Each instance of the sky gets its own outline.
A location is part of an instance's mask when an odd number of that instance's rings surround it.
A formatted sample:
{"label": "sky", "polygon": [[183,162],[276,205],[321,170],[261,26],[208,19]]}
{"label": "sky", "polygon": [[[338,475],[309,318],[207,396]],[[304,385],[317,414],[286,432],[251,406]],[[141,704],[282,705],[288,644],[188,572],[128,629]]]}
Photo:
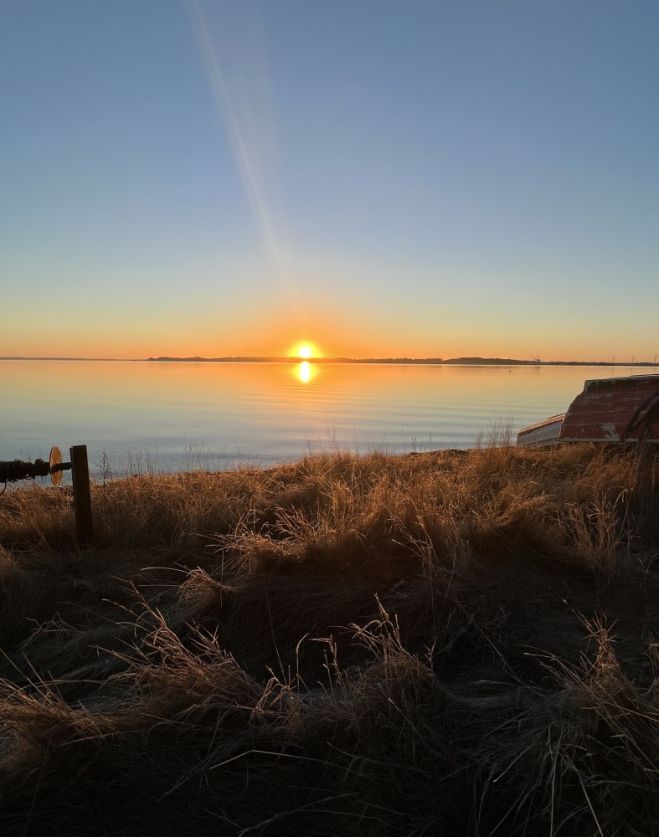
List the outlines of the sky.
{"label": "sky", "polygon": [[655,0],[599,1],[249,0],[0,0],[0,355],[121,357],[284,354],[300,340],[311,340],[324,355],[438,357],[472,355],[565,360],[653,360],[659,351],[659,8]]}

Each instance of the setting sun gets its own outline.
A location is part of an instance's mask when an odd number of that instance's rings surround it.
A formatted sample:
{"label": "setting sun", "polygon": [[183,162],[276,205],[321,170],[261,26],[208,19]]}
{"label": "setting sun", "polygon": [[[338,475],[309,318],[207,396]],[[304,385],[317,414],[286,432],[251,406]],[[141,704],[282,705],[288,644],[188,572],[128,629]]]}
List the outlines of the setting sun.
{"label": "setting sun", "polygon": [[308,360],[320,355],[318,348],[313,343],[305,341],[295,345],[291,351],[291,355],[304,360]]}

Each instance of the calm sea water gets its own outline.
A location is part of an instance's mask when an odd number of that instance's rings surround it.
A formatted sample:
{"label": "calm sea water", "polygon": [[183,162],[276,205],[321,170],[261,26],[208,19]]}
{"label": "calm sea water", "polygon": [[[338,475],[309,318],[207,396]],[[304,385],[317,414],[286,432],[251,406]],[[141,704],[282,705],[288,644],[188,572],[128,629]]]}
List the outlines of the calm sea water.
{"label": "calm sea water", "polygon": [[[402,452],[471,447],[504,427],[515,433],[522,425],[564,410],[583,385],[585,379],[613,374],[608,368],[360,365],[175,363],[107,361],[0,361],[0,459],[47,457],[51,445],[58,444],[66,455],[71,444],[88,444],[92,474],[99,478],[104,457],[116,474],[152,468],[161,471],[229,468],[241,464],[266,465],[295,459],[309,452],[333,450]],[[616,369],[615,375],[629,374],[632,370]]]}

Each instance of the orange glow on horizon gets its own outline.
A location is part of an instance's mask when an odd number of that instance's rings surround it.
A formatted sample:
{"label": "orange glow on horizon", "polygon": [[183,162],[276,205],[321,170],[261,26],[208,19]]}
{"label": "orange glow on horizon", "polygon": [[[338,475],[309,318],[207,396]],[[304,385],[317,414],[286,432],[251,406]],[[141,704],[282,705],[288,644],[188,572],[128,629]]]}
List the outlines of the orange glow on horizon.
{"label": "orange glow on horizon", "polygon": [[216,306],[195,307],[175,320],[169,309],[160,311],[158,316],[147,317],[142,310],[121,310],[121,317],[113,308],[101,317],[98,311],[81,311],[76,326],[63,330],[49,308],[30,319],[32,327],[26,331],[19,316],[7,322],[0,338],[0,356],[118,358],[135,359],[164,356],[179,357],[280,357],[294,362],[339,357],[361,359],[395,357],[422,358],[437,357],[445,359],[467,356],[531,359],[539,355],[545,361],[611,361],[614,355],[618,363],[635,359],[652,362],[659,348],[640,339],[634,345],[595,319],[570,336],[555,330],[555,323],[547,324],[539,312],[537,321],[515,322],[476,312],[462,317],[459,311],[434,312],[420,309],[418,318],[403,316],[402,311],[373,313],[367,317],[361,307],[339,305],[339,300],[327,294],[293,312],[278,299],[256,311],[237,308],[218,333]]}
{"label": "orange glow on horizon", "polygon": [[[10,322],[0,341],[0,356],[140,359],[163,356],[178,357],[280,357],[299,362],[331,357],[342,357],[359,359],[395,357],[421,358],[438,357],[445,359],[468,356],[532,359],[539,355],[543,361],[585,361],[631,363],[632,358],[652,363],[657,349],[653,346],[631,346],[622,342],[608,344],[593,328],[566,339],[562,334],[530,338],[499,322],[496,333],[487,332],[469,323],[444,323],[440,333],[431,334],[413,322],[384,320],[376,325],[361,321],[353,310],[338,313],[323,308],[323,319],[313,313],[299,318],[301,323],[285,312],[268,310],[269,321],[259,315],[247,325],[238,319],[218,336],[217,322],[175,323],[171,327],[161,319],[133,321],[132,314],[116,322],[98,324],[92,316],[83,321],[84,328],[61,331],[53,322],[35,320],[34,328],[26,332],[18,320]],[[304,339],[304,335],[313,335],[313,339]]]}

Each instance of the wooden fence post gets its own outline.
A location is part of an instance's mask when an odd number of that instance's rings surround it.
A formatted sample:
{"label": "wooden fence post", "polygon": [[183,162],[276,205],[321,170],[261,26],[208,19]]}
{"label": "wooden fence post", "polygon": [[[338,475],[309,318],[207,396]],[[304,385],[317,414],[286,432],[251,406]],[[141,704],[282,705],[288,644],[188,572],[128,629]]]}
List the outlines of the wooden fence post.
{"label": "wooden fence post", "polygon": [[86,445],[78,445],[70,448],[70,456],[72,476],[77,541],[82,544],[91,542],[94,536],[87,451]]}

